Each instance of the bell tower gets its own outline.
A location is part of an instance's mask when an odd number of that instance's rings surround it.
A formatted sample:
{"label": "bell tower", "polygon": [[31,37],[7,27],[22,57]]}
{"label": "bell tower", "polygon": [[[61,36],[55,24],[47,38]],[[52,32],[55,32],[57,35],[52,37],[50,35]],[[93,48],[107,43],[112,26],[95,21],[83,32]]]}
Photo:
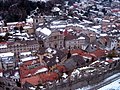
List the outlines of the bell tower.
{"label": "bell tower", "polygon": [[39,25],[44,23],[45,21],[44,16],[38,15],[37,16],[33,16],[33,28],[35,29],[39,27]]}

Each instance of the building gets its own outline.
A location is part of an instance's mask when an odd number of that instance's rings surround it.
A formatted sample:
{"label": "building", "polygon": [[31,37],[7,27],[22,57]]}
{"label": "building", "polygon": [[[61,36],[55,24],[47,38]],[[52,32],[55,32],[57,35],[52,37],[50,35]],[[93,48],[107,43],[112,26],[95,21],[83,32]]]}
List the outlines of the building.
{"label": "building", "polygon": [[14,69],[16,65],[15,60],[14,53],[8,52],[4,53],[0,53],[0,64],[1,62],[0,66],[2,69],[7,70]]}
{"label": "building", "polygon": [[11,52],[17,54],[18,54],[22,52],[28,51],[32,51],[37,50],[35,51],[39,50],[39,45],[38,41],[34,40],[25,40],[21,41],[19,40],[15,42],[6,42],[1,44],[2,49],[1,47],[0,50],[0,52]]}
{"label": "building", "polygon": [[47,47],[52,47],[58,49],[64,49],[65,45],[64,37],[64,33],[61,31],[53,31],[47,39],[46,38],[45,45]]}

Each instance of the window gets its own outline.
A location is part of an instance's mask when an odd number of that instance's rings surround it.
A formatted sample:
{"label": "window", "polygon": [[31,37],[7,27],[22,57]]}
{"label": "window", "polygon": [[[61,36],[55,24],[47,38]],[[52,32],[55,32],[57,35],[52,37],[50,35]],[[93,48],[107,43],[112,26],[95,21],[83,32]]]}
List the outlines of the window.
{"label": "window", "polygon": [[110,68],[113,66],[110,64],[109,67]]}
{"label": "window", "polygon": [[60,44],[62,44],[62,41],[60,41]]}
{"label": "window", "polygon": [[54,39],[57,39],[57,36],[54,36]]}
{"label": "window", "polygon": [[89,59],[86,59],[86,63],[89,63]]}
{"label": "window", "polygon": [[38,20],[36,18],[36,23],[38,23]]}
{"label": "window", "polygon": [[115,61],[114,66],[118,65],[117,64],[117,61]]}
{"label": "window", "polygon": [[54,47],[57,48],[57,44],[55,44]]}

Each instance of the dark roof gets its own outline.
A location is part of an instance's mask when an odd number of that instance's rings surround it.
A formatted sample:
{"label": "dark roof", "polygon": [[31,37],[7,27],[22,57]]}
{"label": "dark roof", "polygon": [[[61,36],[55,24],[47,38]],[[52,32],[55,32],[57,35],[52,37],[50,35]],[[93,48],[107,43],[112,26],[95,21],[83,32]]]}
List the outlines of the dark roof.
{"label": "dark roof", "polygon": [[[56,64],[57,64],[56,59],[58,56],[58,60],[61,61],[62,58],[66,56],[66,54],[60,50],[52,48],[50,48],[56,51],[56,53],[55,54],[51,54],[52,56],[53,57],[49,58],[46,56],[45,55],[43,59],[47,64],[47,65],[51,67],[52,66]],[[42,48],[39,50],[39,54],[43,55],[44,54],[49,52],[45,51],[48,49],[46,48]]]}
{"label": "dark roof", "polygon": [[72,34],[68,34],[65,36],[65,40],[71,40],[79,38],[78,37]]}
{"label": "dark roof", "polygon": [[82,56],[78,55],[74,55],[72,56],[68,59],[65,61],[63,65],[67,68],[68,71],[75,69],[76,67],[80,67],[85,64],[85,62]]}
{"label": "dark roof", "polygon": [[29,89],[29,87],[34,87],[34,85],[30,84],[32,83],[26,82],[23,84],[23,88],[25,89]]}

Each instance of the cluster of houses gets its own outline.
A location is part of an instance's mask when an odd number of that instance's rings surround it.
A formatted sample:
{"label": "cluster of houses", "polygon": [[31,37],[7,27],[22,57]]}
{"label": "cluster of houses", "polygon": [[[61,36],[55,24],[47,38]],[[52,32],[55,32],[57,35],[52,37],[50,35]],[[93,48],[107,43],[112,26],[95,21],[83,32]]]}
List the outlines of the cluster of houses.
{"label": "cluster of houses", "polygon": [[91,71],[87,68],[94,68],[95,70],[104,66],[106,70],[111,69],[118,65],[120,60],[119,56],[120,52],[120,15],[119,2],[118,0],[112,1],[113,3],[108,4],[109,0],[105,2],[101,1],[90,0],[88,1],[82,1],[76,2],[71,5],[66,1],[64,6],[55,5],[51,12],[53,13],[48,16],[39,14],[35,14],[38,8],[32,12],[32,15],[27,17],[26,22],[19,22],[7,23],[4,21],[0,21],[0,37],[3,39],[0,39],[0,76],[6,78],[12,79],[12,80],[21,84],[20,87],[26,90],[35,90],[35,88],[39,88],[44,86],[48,83],[62,79],[65,79],[69,77],[74,77],[75,75],[79,76],[82,71],[87,72]]}

